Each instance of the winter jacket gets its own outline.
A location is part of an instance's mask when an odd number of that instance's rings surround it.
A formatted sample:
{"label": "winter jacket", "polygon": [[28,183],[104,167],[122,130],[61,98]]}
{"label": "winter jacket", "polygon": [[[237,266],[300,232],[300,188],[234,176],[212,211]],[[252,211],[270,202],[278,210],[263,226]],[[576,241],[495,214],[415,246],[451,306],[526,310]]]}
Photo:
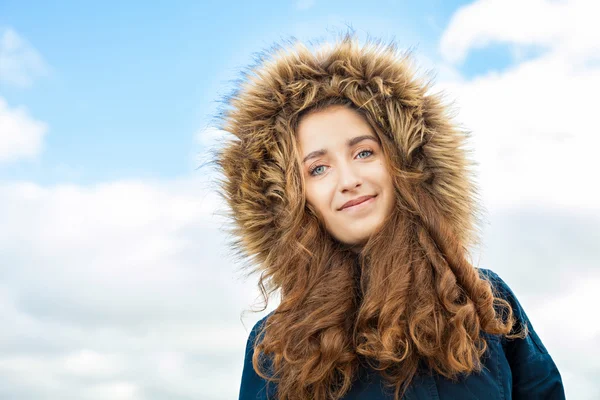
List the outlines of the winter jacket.
{"label": "winter jacket", "polygon": [[[486,269],[479,269],[480,275],[489,280],[503,298],[509,301],[517,320],[517,326],[527,326],[529,333],[526,338],[509,340],[499,335],[483,333],[489,347],[483,357],[484,367],[481,373],[474,373],[454,383],[443,376],[426,374],[418,375],[413,381],[403,399],[410,400],[467,400],[471,399],[502,400],[518,399],[529,400],[555,400],[566,399],[561,376],[551,356],[536,333],[526,314],[512,290],[496,273]],[[256,323],[249,336],[247,343],[239,397],[240,400],[259,400],[276,399],[276,383],[271,383],[267,386],[266,381],[257,375],[252,366],[253,347],[257,339],[257,333],[269,315]],[[375,371],[365,367],[361,367],[352,388],[342,399],[347,400],[384,400],[393,399],[392,391],[383,389],[384,378]]]}

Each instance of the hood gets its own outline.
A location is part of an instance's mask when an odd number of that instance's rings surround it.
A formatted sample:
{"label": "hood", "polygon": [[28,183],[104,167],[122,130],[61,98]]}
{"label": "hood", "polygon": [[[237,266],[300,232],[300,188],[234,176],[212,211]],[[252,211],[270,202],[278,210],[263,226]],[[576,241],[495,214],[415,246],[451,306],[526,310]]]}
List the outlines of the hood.
{"label": "hood", "polygon": [[232,94],[225,98],[224,107],[219,116],[219,128],[232,134],[235,138],[220,147],[217,160],[223,175],[220,194],[227,202],[233,227],[234,247],[259,263],[269,259],[271,253],[282,246],[295,212],[301,211],[286,196],[288,186],[302,183],[292,167],[289,144],[293,119],[300,111],[330,96],[347,97],[357,106],[366,109],[381,130],[395,143],[407,168],[425,174],[428,178],[421,181],[423,192],[431,197],[439,212],[451,225],[464,248],[479,242],[477,231],[480,218],[476,204],[477,192],[469,171],[471,166],[464,146],[469,133],[455,127],[439,94],[429,93],[430,84],[414,75],[409,54],[397,54],[396,45],[370,41],[362,45],[349,33],[334,43],[326,44],[313,51],[299,41],[283,46],[277,45],[260,55],[256,64],[244,71]]}

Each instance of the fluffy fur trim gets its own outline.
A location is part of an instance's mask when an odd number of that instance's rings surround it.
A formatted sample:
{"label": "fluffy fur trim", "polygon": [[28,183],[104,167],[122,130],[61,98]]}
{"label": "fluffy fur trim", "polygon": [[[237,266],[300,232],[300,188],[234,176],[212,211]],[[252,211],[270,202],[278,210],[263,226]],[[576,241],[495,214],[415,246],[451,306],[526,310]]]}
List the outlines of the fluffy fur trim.
{"label": "fluffy fur trim", "polygon": [[426,177],[420,183],[422,190],[431,197],[440,214],[449,221],[464,247],[478,243],[478,225],[480,212],[477,207],[477,192],[471,174],[467,151],[464,146],[469,135],[454,124],[440,95],[430,93],[430,83],[416,77],[408,54],[398,54],[395,44],[367,41],[362,47],[352,35],[347,34],[333,44],[327,44],[313,51],[300,42],[293,42],[286,46],[275,46],[261,55],[256,65],[249,67],[233,91],[224,101],[226,108],[219,113],[220,128],[234,135],[235,139],[225,144],[219,154],[218,161],[224,176],[221,193],[230,207],[237,247],[244,255],[258,258],[258,263],[267,260],[271,252],[281,248],[292,206],[286,197],[286,185],[297,185],[303,181],[293,173],[292,160],[285,154],[292,154],[282,138],[290,136],[293,118],[298,112],[327,97],[336,96],[350,98],[356,106],[365,108],[387,136],[392,139],[399,150],[402,165],[409,171],[417,171]]}

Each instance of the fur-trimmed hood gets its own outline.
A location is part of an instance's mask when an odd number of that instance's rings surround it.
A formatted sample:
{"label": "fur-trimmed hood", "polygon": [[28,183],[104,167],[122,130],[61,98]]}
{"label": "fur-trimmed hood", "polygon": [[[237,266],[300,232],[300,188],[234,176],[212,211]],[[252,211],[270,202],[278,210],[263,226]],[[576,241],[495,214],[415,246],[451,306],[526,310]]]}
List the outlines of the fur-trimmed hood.
{"label": "fur-trimmed hood", "polygon": [[255,257],[259,263],[269,259],[270,252],[280,248],[292,218],[289,214],[291,206],[286,197],[286,187],[301,182],[291,169],[293,160],[285,157],[291,151],[282,144],[281,137],[290,134],[291,120],[298,112],[325,98],[333,96],[350,98],[356,106],[366,109],[399,150],[403,164],[407,169],[425,174],[429,178],[422,181],[422,189],[433,201],[440,213],[451,225],[464,248],[479,242],[478,234],[479,210],[477,206],[477,193],[470,171],[471,163],[464,145],[469,134],[455,126],[439,94],[429,93],[430,85],[415,75],[408,55],[399,55],[395,44],[385,45],[371,41],[361,46],[354,37],[347,34],[336,42],[312,51],[300,42],[287,46],[277,46],[261,56],[257,65],[248,68],[232,94],[225,98],[226,109],[219,114],[220,128],[234,135],[235,139],[225,144],[219,152],[217,160],[223,174],[221,195],[227,200],[233,222],[237,249],[246,256]]}

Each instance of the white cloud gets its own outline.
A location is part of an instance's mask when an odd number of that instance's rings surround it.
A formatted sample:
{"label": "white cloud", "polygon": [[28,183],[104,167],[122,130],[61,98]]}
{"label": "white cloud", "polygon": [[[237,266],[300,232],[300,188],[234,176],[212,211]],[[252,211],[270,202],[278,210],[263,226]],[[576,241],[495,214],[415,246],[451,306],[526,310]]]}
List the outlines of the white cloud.
{"label": "white cloud", "polygon": [[19,36],[13,29],[7,28],[0,35],[0,82],[9,84],[20,87],[29,87],[37,77],[43,76],[49,74],[49,68],[39,53],[26,40]]}
{"label": "white cloud", "polygon": [[459,112],[457,120],[473,133],[473,146],[476,150],[476,160],[481,163],[479,171],[486,202],[494,207],[508,207],[527,203],[561,207],[582,207],[600,210],[600,190],[592,183],[598,170],[595,160],[600,139],[596,132],[596,94],[600,89],[600,63],[595,62],[600,54],[600,37],[596,23],[588,16],[597,15],[598,3],[585,1],[553,2],[531,1],[527,2],[497,1],[477,1],[459,10],[452,19],[441,40],[441,51],[451,61],[464,58],[468,52],[493,42],[506,42],[513,46],[533,44],[547,46],[547,50],[537,57],[514,65],[499,73],[494,72],[468,79],[450,79],[437,85],[454,98]]}
{"label": "white cloud", "polygon": [[106,399],[125,400],[132,400],[141,399],[138,387],[130,382],[122,382],[118,381],[116,382],[97,384],[92,385],[83,389],[81,395],[90,399],[95,399],[102,400]]}
{"label": "white cloud", "polygon": [[600,12],[600,3],[594,0],[571,0],[563,1],[541,0],[480,0],[461,8],[453,15],[449,24],[440,41],[441,54],[450,62],[459,62],[464,60],[469,51],[487,46],[493,43],[504,43],[512,45],[545,47],[570,55],[575,62],[579,56],[586,58],[591,54],[597,58],[600,54],[598,46],[597,16]]}
{"label": "white cloud", "polygon": [[600,144],[600,138],[597,134],[594,96],[595,90],[600,89],[600,68],[575,71],[566,63],[546,58],[540,58],[519,65],[500,74],[491,74],[464,82],[446,82],[439,85],[455,98],[459,113],[457,119],[473,134],[472,140],[483,192],[487,204],[496,207],[508,207],[526,203],[562,207],[582,207],[593,209],[600,209],[600,192],[597,186],[592,184],[598,171],[596,160],[596,150]]}
{"label": "white cloud", "polygon": [[[31,159],[37,157],[42,151],[44,137],[48,129],[47,124],[31,117],[25,107],[10,107],[5,99],[0,96],[0,163],[13,162],[22,159]],[[31,86],[36,77],[46,74],[48,69],[41,57],[34,48],[33,48],[12,29],[9,28],[0,33],[0,83],[5,83],[23,87]]]}
{"label": "white cloud", "polygon": [[0,96],[0,163],[12,162],[20,159],[27,158],[31,159],[39,155],[42,150],[43,143],[43,139],[48,129],[47,124],[32,118],[24,107],[11,108],[4,99]]}
{"label": "white cloud", "polygon": [[78,399],[114,398],[131,399],[172,398],[201,398],[224,399],[236,396],[238,388],[230,382],[239,380],[248,330],[259,317],[246,318],[246,330],[239,321],[240,313],[253,302],[257,294],[254,285],[241,281],[225,247],[219,199],[197,177],[166,182],[116,182],[86,187],[71,185],[42,186],[25,182],[0,185],[0,251],[3,255],[0,292],[0,320],[7,322],[0,335],[0,386],[11,389],[8,398],[22,392],[22,397],[39,399],[68,398],[68,393],[78,393]]}
{"label": "white cloud", "polygon": [[82,349],[71,354],[64,356],[62,363],[63,363],[64,369],[73,375],[78,376],[90,376],[101,377],[117,375],[122,372],[125,363],[123,357],[118,355],[104,354],[92,350]]}

